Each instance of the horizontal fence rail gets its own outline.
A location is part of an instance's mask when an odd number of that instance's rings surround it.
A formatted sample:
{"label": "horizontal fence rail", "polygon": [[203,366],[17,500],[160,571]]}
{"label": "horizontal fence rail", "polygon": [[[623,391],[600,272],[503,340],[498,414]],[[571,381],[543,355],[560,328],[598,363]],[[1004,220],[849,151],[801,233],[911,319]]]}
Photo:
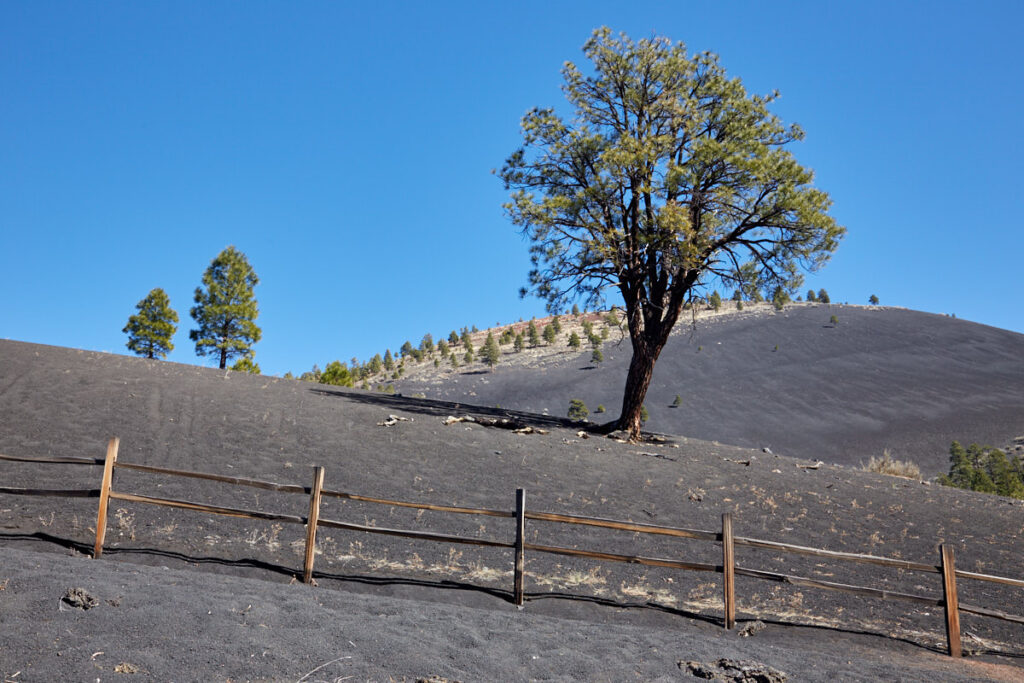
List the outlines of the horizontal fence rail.
{"label": "horizontal fence rail", "polygon": [[[116,461],[120,441],[116,437],[109,442],[105,459],[66,457],[43,458],[0,455],[0,460],[41,464],[103,465],[102,488],[79,490],[9,487],[0,487],[0,494],[58,497],[100,498],[93,557],[99,558],[102,553],[109,500],[174,508],[207,514],[302,525],[306,526],[303,581],[312,583],[317,529],[321,527],[449,544],[461,544],[513,550],[513,603],[522,608],[524,601],[526,551],[597,560],[723,574],[724,625],[730,630],[735,625],[735,576],[848,593],[884,600],[897,600],[943,608],[949,652],[953,657],[961,654],[959,616],[961,612],[1024,625],[1024,617],[994,609],[963,604],[958,601],[956,579],[966,579],[1024,588],[1024,580],[956,569],[952,546],[941,545],[938,565],[857,553],[834,551],[787,543],[733,535],[732,514],[723,513],[721,531],[700,530],[602,518],[526,510],[524,490],[516,490],[515,511],[393,500],[323,488],[324,468],[315,466],[312,486],[277,483],[242,477],[197,472]],[[933,597],[760,570],[736,565],[735,553],[736,546],[942,575],[942,597]],[[526,521],[576,525],[718,543],[722,549],[722,565],[531,543],[525,541]],[[176,499],[155,497],[113,489],[114,470],[188,478],[309,496],[309,515],[303,516],[208,504]],[[479,515],[515,519],[515,536],[511,541],[470,537],[427,531],[391,528],[320,518],[321,500],[326,497],[387,506],[455,514]]]}

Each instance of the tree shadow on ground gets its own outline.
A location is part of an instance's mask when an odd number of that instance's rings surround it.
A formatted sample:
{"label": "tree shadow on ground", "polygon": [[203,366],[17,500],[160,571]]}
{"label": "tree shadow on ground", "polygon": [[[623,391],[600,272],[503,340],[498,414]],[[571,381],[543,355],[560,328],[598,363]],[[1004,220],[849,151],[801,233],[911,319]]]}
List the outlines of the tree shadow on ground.
{"label": "tree shadow on ground", "polygon": [[352,392],[325,388],[321,385],[308,389],[319,395],[397,410],[441,417],[447,416],[472,415],[512,419],[533,427],[566,428],[585,429],[587,425],[565,418],[525,412],[502,408],[496,408],[437,399],[417,398],[395,394]]}

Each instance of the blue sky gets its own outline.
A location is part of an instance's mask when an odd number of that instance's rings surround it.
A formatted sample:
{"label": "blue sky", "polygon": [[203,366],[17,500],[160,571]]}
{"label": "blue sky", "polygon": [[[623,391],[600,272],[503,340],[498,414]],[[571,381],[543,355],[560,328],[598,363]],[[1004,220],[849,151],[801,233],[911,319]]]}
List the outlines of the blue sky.
{"label": "blue sky", "polygon": [[675,2],[376,3],[244,2],[0,2],[0,337],[126,354],[123,325],[150,288],[164,287],[181,319],[170,361],[204,364],[189,341],[191,296],[208,264],[227,244],[246,252],[257,273],[263,335],[255,354],[265,373],[299,372],[335,359],[366,358],[431,332],[436,338],[464,325],[484,327],[544,313],[542,301],[517,297],[529,269],[527,244],[503,214],[504,189],[491,173],[520,142],[519,119],[532,106],[551,106],[568,115],[560,89],[563,62],[585,63],[580,46],[602,24],[637,38],[658,34],[720,55],[723,66],[754,92],[781,91],[775,113],[804,127],[807,139],[792,150],[834,200],[833,214],[849,233],[830,264],[806,284],[827,289],[834,300],[863,303],[874,293],[886,304],[944,313],[1024,333],[1022,200],[1024,3]]}

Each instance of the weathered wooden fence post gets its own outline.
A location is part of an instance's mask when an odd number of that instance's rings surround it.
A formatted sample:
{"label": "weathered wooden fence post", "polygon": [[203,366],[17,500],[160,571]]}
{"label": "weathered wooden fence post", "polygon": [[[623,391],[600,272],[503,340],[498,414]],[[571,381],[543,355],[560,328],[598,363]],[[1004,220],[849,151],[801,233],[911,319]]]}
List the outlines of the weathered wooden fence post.
{"label": "weathered wooden fence post", "polygon": [[954,551],[952,547],[942,543],[940,547],[941,553],[941,565],[943,577],[944,601],[948,647],[950,656],[955,657],[962,657],[959,615],[959,607],[956,583]]}
{"label": "weathered wooden fence post", "polygon": [[310,501],[309,515],[307,519],[305,555],[303,581],[307,584],[311,583],[315,552],[315,544],[321,497],[321,493],[325,472],[323,467],[315,465]]}
{"label": "weathered wooden fence post", "polygon": [[524,569],[525,559],[524,554],[525,532],[525,490],[519,487],[516,491],[516,523],[514,579],[514,604],[522,609],[524,601]]}
{"label": "weathered wooden fence post", "polygon": [[723,580],[724,600],[724,613],[725,629],[730,630],[735,626],[735,615],[734,546],[731,513],[722,513]]}
{"label": "weathered wooden fence post", "polygon": [[101,557],[105,534],[109,495],[112,483],[113,469],[116,461],[119,445],[119,437],[113,437],[108,443],[100,492],[100,496],[96,527],[96,534],[93,558]]}

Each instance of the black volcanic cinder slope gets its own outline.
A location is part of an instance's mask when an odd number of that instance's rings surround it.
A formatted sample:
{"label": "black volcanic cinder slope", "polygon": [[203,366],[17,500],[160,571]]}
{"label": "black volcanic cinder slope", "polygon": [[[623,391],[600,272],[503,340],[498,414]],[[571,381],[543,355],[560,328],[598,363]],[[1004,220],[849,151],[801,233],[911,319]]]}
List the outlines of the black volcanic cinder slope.
{"label": "black volcanic cinder slope", "polygon": [[[948,470],[948,447],[953,440],[1003,446],[1024,432],[1024,335],[944,316],[891,308],[802,304],[777,313],[769,309],[683,320],[659,359],[646,402],[653,431],[710,440],[845,465],[857,465],[889,449],[894,457],[912,460],[929,476]],[[512,354],[491,373],[468,373],[440,382],[398,381],[398,391],[565,416],[570,398],[581,398],[592,410],[602,403],[609,413],[590,417],[598,421],[617,415],[631,350],[628,340],[613,338],[604,345],[605,362],[595,367],[589,361],[590,352],[557,355],[533,367],[518,367]],[[670,407],[676,395],[682,396],[682,406]]]}
{"label": "black volcanic cinder slope", "polygon": [[[496,680],[495,661],[530,678],[564,680],[674,680],[681,660],[750,655],[801,680],[878,680],[894,665],[901,680],[972,679],[986,674],[933,655],[944,647],[942,614],[932,605],[891,603],[738,576],[739,618],[826,627],[798,630],[776,625],[742,645],[719,626],[721,589],[718,575],[527,552],[525,613],[510,606],[512,556],[507,549],[468,547],[322,528],[317,538],[316,587],[287,585],[303,562],[303,527],[112,501],[103,560],[47,557],[47,553],[89,550],[94,536],[97,500],[0,496],[0,674],[18,680],[93,680],[125,661],[160,679],[294,680],[322,664],[350,654],[352,667],[332,670],[333,677],[397,678],[436,674],[463,680]],[[532,418],[547,433],[519,434],[470,423],[443,424],[443,417],[481,409],[162,362],[13,342],[0,342],[0,454],[101,457],[108,437],[122,437],[119,461],[309,485],[313,464],[326,467],[326,488],[394,499],[512,510],[516,486],[527,490],[527,509],[713,530],[730,511],[738,535],[934,563],[939,542],[953,545],[960,568],[1022,578],[1022,502],[826,465],[808,470],[806,461],[682,437],[666,443],[630,444],[578,434],[549,420]],[[529,521],[526,535],[530,543],[715,564],[722,560],[716,543]],[[931,596],[941,595],[939,576],[740,547],[736,559],[743,567]],[[509,542],[514,532],[511,519],[434,513],[325,497],[321,518]],[[114,490],[303,516],[307,497],[118,469]],[[100,468],[0,461],[0,482],[13,487],[96,489]],[[968,649],[1014,654],[1015,676],[1022,660],[1020,625],[963,615]],[[1019,612],[1020,588],[963,581],[962,602]],[[95,592],[102,604],[89,612],[59,611],[60,593],[73,585]],[[386,427],[389,413],[405,419]]]}

